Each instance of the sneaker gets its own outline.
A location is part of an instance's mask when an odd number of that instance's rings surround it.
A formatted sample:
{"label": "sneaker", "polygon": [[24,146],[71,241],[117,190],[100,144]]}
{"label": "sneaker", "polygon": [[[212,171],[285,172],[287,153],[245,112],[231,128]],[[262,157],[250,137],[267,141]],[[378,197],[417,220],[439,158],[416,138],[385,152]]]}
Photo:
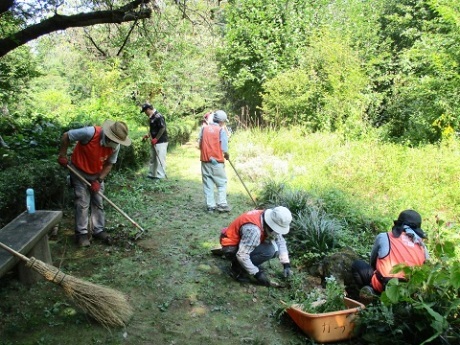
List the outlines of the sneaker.
{"label": "sneaker", "polygon": [[362,287],[359,292],[359,301],[366,305],[370,303],[376,299],[377,297],[378,299],[378,295],[375,291],[371,286],[365,285],[367,286]]}
{"label": "sneaker", "polygon": [[159,180],[160,178],[152,176],[153,175],[147,175],[147,178],[154,180]]}
{"label": "sneaker", "polygon": [[230,212],[231,208],[227,205],[218,205],[217,208],[216,208],[218,212]]}
{"label": "sneaker", "polygon": [[214,207],[207,207],[207,212],[212,213],[217,209]]}
{"label": "sneaker", "polygon": [[105,232],[106,231],[102,231],[98,233],[93,235],[93,237],[104,242],[109,245],[111,245],[113,242],[113,240],[110,235]]}
{"label": "sneaker", "polygon": [[81,235],[76,235],[76,242],[78,246],[83,247],[88,247],[90,246],[90,242],[87,234],[83,234]]}

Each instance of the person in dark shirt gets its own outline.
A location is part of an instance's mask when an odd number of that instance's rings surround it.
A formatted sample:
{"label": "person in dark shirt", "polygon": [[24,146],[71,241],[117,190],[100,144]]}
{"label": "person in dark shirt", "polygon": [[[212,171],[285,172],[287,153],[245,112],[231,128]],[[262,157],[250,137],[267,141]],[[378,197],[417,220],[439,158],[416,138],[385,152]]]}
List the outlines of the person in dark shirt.
{"label": "person in dark shirt", "polygon": [[149,103],[142,104],[141,113],[145,113],[149,120],[149,134],[145,135],[144,139],[150,139],[151,143],[151,158],[150,160],[148,178],[156,180],[166,178],[166,156],[168,144],[168,138],[166,122],[164,116],[159,112]]}

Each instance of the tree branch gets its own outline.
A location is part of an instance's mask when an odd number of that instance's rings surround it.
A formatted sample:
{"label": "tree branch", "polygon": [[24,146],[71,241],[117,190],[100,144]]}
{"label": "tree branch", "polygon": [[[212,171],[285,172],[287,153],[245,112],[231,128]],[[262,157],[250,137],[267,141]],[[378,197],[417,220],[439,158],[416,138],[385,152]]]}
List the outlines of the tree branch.
{"label": "tree branch", "polygon": [[88,39],[97,50],[98,51],[99,51],[102,56],[105,57],[107,56],[106,52],[101,49],[98,44],[97,44],[89,33],[85,31],[86,36]]}
{"label": "tree branch", "polygon": [[0,40],[0,58],[9,52],[22,45],[41,36],[60,30],[65,30],[72,27],[81,27],[92,26],[97,24],[112,23],[118,24],[142,19],[150,18],[152,13],[151,8],[142,8],[136,12],[132,11],[141,5],[149,2],[151,0],[135,0],[117,10],[98,11],[67,16],[57,14],[37,24],[28,27],[10,36]]}

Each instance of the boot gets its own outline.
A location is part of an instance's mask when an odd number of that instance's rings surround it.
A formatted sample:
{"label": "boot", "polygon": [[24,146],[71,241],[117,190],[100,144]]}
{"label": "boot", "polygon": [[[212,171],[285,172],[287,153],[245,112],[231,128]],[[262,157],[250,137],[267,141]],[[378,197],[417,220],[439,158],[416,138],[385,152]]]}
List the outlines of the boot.
{"label": "boot", "polygon": [[89,242],[88,234],[80,234],[76,235],[76,242],[78,246],[83,247],[89,247],[90,245],[90,240]]}
{"label": "boot", "polygon": [[237,281],[242,282],[249,282],[250,280],[248,274],[245,269],[241,266],[237,260],[236,259],[232,261],[230,269],[230,276]]}
{"label": "boot", "polygon": [[108,232],[102,231],[98,233],[93,235],[93,237],[104,242],[109,245],[112,245],[113,241],[113,240],[109,234],[106,233]]}

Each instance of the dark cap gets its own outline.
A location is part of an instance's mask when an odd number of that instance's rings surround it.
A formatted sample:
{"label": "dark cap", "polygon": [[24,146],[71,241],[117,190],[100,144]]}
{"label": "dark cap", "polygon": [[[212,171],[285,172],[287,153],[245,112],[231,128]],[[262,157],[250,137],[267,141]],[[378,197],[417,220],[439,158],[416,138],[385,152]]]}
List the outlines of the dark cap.
{"label": "dark cap", "polygon": [[421,228],[422,219],[419,213],[413,210],[405,210],[400,213],[397,220],[394,221],[394,224],[398,226],[406,225],[410,227],[418,236],[422,238],[426,238],[426,236],[424,232]]}
{"label": "dark cap", "polygon": [[146,111],[144,110],[151,109],[153,110],[153,106],[152,105],[148,103],[144,103],[142,106],[140,113],[142,113]]}

